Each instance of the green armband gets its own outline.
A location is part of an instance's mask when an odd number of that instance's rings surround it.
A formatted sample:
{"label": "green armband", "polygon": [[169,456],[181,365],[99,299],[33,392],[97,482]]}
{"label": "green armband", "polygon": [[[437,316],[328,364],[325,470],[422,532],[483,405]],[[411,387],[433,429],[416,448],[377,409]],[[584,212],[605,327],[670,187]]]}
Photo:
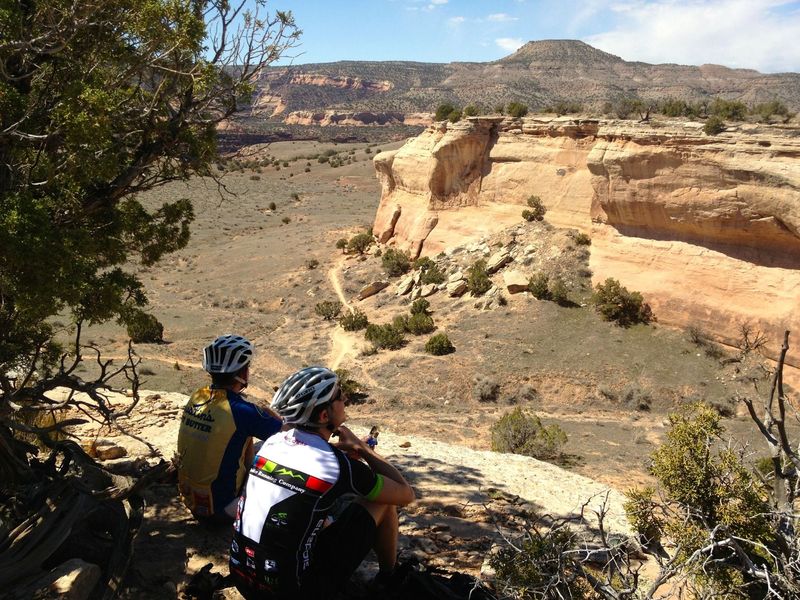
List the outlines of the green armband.
{"label": "green armband", "polygon": [[370,492],[365,496],[367,500],[371,501],[375,500],[382,490],[384,483],[384,478],[381,474],[377,474],[375,484]]}

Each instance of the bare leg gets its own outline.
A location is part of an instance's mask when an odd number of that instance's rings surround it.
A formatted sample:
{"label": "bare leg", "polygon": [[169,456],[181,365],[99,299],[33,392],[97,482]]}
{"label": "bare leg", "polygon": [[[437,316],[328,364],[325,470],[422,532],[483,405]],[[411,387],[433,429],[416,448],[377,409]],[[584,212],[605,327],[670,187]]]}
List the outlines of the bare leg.
{"label": "bare leg", "polygon": [[399,524],[396,506],[366,502],[360,503],[369,511],[375,521],[377,528],[376,539],[373,547],[378,559],[380,571],[389,573],[394,569],[396,562]]}

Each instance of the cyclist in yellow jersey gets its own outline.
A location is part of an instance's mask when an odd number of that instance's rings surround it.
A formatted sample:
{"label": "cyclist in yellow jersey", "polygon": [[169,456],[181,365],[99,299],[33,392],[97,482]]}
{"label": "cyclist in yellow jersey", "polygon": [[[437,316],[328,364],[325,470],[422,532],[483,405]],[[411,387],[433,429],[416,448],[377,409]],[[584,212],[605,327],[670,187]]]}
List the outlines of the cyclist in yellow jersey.
{"label": "cyclist in yellow jersey", "polygon": [[232,521],[235,514],[236,500],[241,489],[254,454],[253,437],[265,439],[279,431],[282,425],[281,420],[260,409],[244,399],[242,392],[247,386],[254,349],[248,340],[240,336],[230,334],[219,337],[203,350],[203,367],[211,376],[211,384],[195,391],[187,403],[182,414],[178,437],[179,489],[183,502],[198,520]]}

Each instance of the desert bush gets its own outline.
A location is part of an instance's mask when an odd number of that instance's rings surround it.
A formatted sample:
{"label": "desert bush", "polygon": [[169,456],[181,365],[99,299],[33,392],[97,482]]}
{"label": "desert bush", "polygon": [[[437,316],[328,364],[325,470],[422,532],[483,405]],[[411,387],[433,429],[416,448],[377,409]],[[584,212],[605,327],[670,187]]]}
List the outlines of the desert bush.
{"label": "desert bush", "polygon": [[472,116],[476,116],[480,114],[480,109],[473,104],[468,104],[463,110],[463,115],[466,117]]}
{"label": "desert bush", "polygon": [[507,106],[506,113],[511,116],[517,118],[524,117],[528,112],[528,107],[524,104],[517,102],[510,102]]}
{"label": "desert bush", "polygon": [[452,111],[447,115],[447,120],[452,123],[455,123],[461,120],[462,116],[462,114],[460,110],[457,109]]}
{"label": "desert bush", "polygon": [[757,115],[758,119],[763,122],[769,122],[773,116],[781,117],[782,122],[786,122],[790,117],[790,113],[787,107],[781,102],[777,100],[774,100],[769,102],[759,104],[753,107],[751,113]]}
{"label": "desert bush", "polygon": [[725,122],[718,116],[709,116],[706,121],[703,128],[704,132],[708,135],[716,135],[724,131],[726,127]]}
{"label": "desert bush", "polygon": [[474,399],[483,403],[496,401],[500,390],[499,384],[493,379],[486,376],[478,375],[474,378],[473,385],[473,389],[472,394]]}
{"label": "desert bush", "polygon": [[591,237],[583,232],[576,232],[572,237],[575,243],[579,245],[587,246],[591,245]]}
{"label": "desert bush", "polygon": [[503,104],[499,104],[494,107],[493,112],[502,115],[505,113],[505,105]]}
{"label": "desert bush", "polygon": [[523,210],[522,215],[525,220],[530,222],[533,221],[542,221],[546,212],[546,208],[541,200],[538,196],[532,195],[527,199],[527,204],[530,210]]}
{"label": "desert bush", "polygon": [[250,176],[249,179],[253,181],[260,181],[261,178],[259,174],[254,174]]}
{"label": "desert bush", "polygon": [[392,321],[392,326],[399,330],[404,331],[408,331],[408,325],[409,315],[396,315]]}
{"label": "desert bush", "polygon": [[410,309],[411,315],[420,314],[430,314],[429,307],[430,309],[430,303],[427,299],[423,298],[418,298],[412,302]]}
{"label": "desert bush", "polygon": [[395,350],[401,348],[404,342],[404,331],[395,327],[391,324],[375,325],[377,324],[368,324],[365,333],[365,339],[378,348],[383,349]]}
{"label": "desert bush", "polygon": [[270,202],[268,206],[268,207],[271,211],[275,211],[277,208],[277,206],[275,202]]}
{"label": "desert bush", "polygon": [[384,269],[388,275],[393,277],[402,275],[408,272],[411,267],[411,259],[407,252],[388,247],[381,257],[381,262]]}
{"label": "desert bush", "polygon": [[366,389],[364,385],[351,376],[349,369],[337,369],[334,371],[337,376],[341,392],[348,396],[351,401],[361,394]]}
{"label": "desert bush", "polygon": [[646,390],[634,384],[629,384],[622,392],[621,396],[624,403],[629,407],[641,411],[649,411],[652,403],[652,396],[649,390]]}
{"label": "desert bush", "polygon": [[348,240],[345,238],[342,238],[338,239],[335,246],[336,248],[341,250],[344,252],[347,248],[348,244]]}
{"label": "desert bush", "polygon": [[561,306],[569,305],[568,291],[569,292],[565,282],[560,277],[556,277],[549,282],[548,287],[549,294],[552,301]]}
{"label": "desert bush", "polygon": [[288,224],[291,222],[291,218],[288,216],[284,216],[281,220],[283,224]]}
{"label": "desert bush", "polygon": [[621,326],[626,327],[636,323],[648,323],[654,319],[649,305],[644,302],[642,295],[638,292],[630,292],[616,280],[608,277],[605,282],[597,285],[591,297],[591,301],[604,320],[617,322]]}
{"label": "desert bush", "polygon": [[492,283],[487,271],[486,261],[482,259],[477,259],[467,270],[467,289],[471,292],[473,296],[480,296],[487,292],[492,287]]}
{"label": "desert bush", "polygon": [[373,237],[371,233],[367,232],[362,232],[352,237],[348,242],[347,247],[349,251],[357,252],[359,254],[363,254],[373,242]]}
{"label": "desert bush", "polygon": [[310,259],[306,261],[305,265],[308,270],[312,270],[316,269],[319,265],[319,261],[316,259]]}
{"label": "desert bush", "polygon": [[138,309],[132,309],[125,317],[127,334],[134,343],[159,343],[163,342],[163,333],[164,327],[155,316]]}
{"label": "desert bush", "polygon": [[414,313],[406,320],[405,330],[414,335],[420,335],[430,333],[436,329],[435,324],[432,317],[430,315],[423,313]]}
{"label": "desert bush", "polygon": [[322,164],[327,163],[329,162],[329,158],[328,156],[320,155],[317,159],[318,163]]}
{"label": "desert bush", "polygon": [[368,318],[364,312],[356,308],[339,318],[339,325],[346,331],[357,331],[366,328],[369,324]]}
{"label": "desert bush", "polygon": [[437,108],[435,112],[435,121],[443,121],[449,118],[450,114],[458,110],[453,104],[449,103],[441,103]]}
{"label": "desert bush", "polygon": [[549,281],[548,275],[543,272],[537,272],[528,280],[528,291],[536,298],[540,300],[550,300]]}
{"label": "desert bush", "polygon": [[[291,193],[290,198],[294,201],[299,201],[300,199],[300,194],[296,192],[292,192],[294,193]],[[288,163],[284,163],[284,166],[288,166]]]}
{"label": "desert bush", "polygon": [[708,114],[712,116],[717,116],[723,119],[727,119],[737,121],[741,121],[745,119],[747,114],[747,107],[743,102],[727,100],[719,98],[715,98],[708,107]]}
{"label": "desert bush", "polygon": [[425,351],[430,354],[438,356],[449,354],[455,352],[455,348],[448,336],[444,333],[439,333],[430,337],[425,344]]}
{"label": "desert bush", "polygon": [[311,168],[307,166],[307,167],[304,168],[304,172],[308,173],[309,172],[311,171]]}
{"label": "desert bush", "polygon": [[342,306],[340,302],[336,301],[323,301],[315,305],[315,313],[325,320],[335,320],[340,314]]}
{"label": "desert bush", "polygon": [[553,460],[561,457],[563,448],[567,441],[567,434],[557,425],[544,426],[536,415],[525,412],[522,408],[518,407],[503,416],[491,427],[492,443],[492,450],[497,452],[521,454],[543,460]]}
{"label": "desert bush", "polygon": [[421,271],[420,280],[420,284],[439,284],[444,282],[446,278],[445,273],[439,268],[437,264],[433,263],[432,265],[428,266]]}

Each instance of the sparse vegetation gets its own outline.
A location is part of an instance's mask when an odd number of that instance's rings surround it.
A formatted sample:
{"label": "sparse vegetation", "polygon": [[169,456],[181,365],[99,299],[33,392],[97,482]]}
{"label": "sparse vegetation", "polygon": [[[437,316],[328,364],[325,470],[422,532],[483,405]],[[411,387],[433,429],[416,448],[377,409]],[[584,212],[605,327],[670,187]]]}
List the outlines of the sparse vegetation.
{"label": "sparse vegetation", "polygon": [[648,323],[653,320],[652,311],[639,292],[630,292],[616,280],[608,277],[605,282],[596,286],[591,300],[596,309],[605,320],[617,322],[621,326],[625,327],[638,323]]}
{"label": "sparse vegetation", "polygon": [[389,276],[394,277],[402,275],[408,272],[411,267],[411,260],[408,253],[394,248],[389,248],[381,255],[381,262],[384,269]]}
{"label": "sparse vegetation", "polygon": [[364,385],[353,377],[351,376],[351,372],[347,369],[340,368],[334,371],[338,378],[340,390],[346,396],[348,396],[351,402],[359,396],[363,395],[362,392],[366,389]]}
{"label": "sparse vegetation", "polygon": [[524,104],[517,102],[510,102],[506,108],[506,114],[516,118],[520,118],[526,116],[528,112],[528,107]]}
{"label": "sparse vegetation", "polygon": [[341,238],[337,240],[336,244],[336,248],[342,250],[343,254],[345,252],[348,246],[348,240],[345,238]]}
{"label": "sparse vegetation", "polygon": [[347,246],[348,251],[355,252],[361,255],[369,248],[373,241],[373,235],[369,232],[362,232],[354,236],[348,241]]}
{"label": "sparse vegetation", "polygon": [[277,206],[275,202],[270,202],[268,206],[268,207],[271,211],[275,211],[277,208]]}
{"label": "sparse vegetation", "polygon": [[525,220],[530,222],[535,221],[542,221],[546,213],[546,209],[540,197],[533,195],[527,199],[527,204],[530,210],[527,209],[523,210],[522,215]]}
{"label": "sparse vegetation", "polygon": [[529,279],[528,286],[528,290],[536,299],[543,300],[550,300],[549,281],[548,275],[543,272],[537,272]]}
{"label": "sparse vegetation", "polygon": [[414,313],[406,320],[405,330],[414,335],[420,335],[430,333],[436,329],[435,324],[432,317],[430,315],[423,313]]}
{"label": "sparse vegetation", "polygon": [[134,343],[162,343],[164,327],[157,318],[153,315],[137,309],[132,309],[130,314],[126,317],[127,327],[127,334]]}
{"label": "sparse vegetation", "polygon": [[305,265],[308,270],[312,270],[316,269],[319,265],[319,261],[313,258],[306,261]]}
{"label": "sparse vegetation", "polygon": [[482,259],[478,259],[467,269],[467,288],[473,296],[480,296],[486,293],[492,287],[492,283],[487,271],[486,261]]}
{"label": "sparse vegetation", "polygon": [[436,121],[441,121],[448,120],[451,114],[458,113],[460,114],[460,111],[457,107],[450,103],[441,103],[436,109],[434,119]]}
{"label": "sparse vegetation", "polygon": [[564,280],[559,277],[554,277],[549,283],[548,287],[550,298],[552,301],[561,306],[565,306],[569,304],[569,300],[568,295],[569,291]]}
{"label": "sparse vegetation", "polygon": [[404,331],[389,324],[378,325],[376,324],[370,324],[366,326],[365,339],[370,342],[376,347],[380,349],[396,350],[402,347],[404,343]]}
{"label": "sparse vegetation", "polygon": [[502,416],[492,427],[492,450],[497,452],[521,454],[543,460],[556,460],[562,456],[563,447],[567,441],[567,434],[557,425],[544,426],[536,415],[525,412],[521,407],[516,407],[513,411]]}
{"label": "sparse vegetation", "polygon": [[419,314],[430,314],[429,310],[430,306],[430,302],[424,298],[418,298],[411,303],[410,311],[412,315]]}
{"label": "sparse vegetation", "polygon": [[414,268],[421,271],[420,279],[420,283],[424,285],[429,284],[439,284],[444,282],[446,278],[444,273],[433,260],[428,257],[424,257],[414,261]]}
{"label": "sparse vegetation", "polygon": [[331,321],[336,319],[340,314],[342,307],[341,303],[337,301],[323,301],[315,305],[315,313],[325,320]]}
{"label": "sparse vegetation", "polygon": [[365,328],[370,324],[365,313],[357,308],[356,308],[344,315],[339,320],[339,325],[346,331],[357,331]]}
{"label": "sparse vegetation", "polygon": [[479,402],[485,403],[488,402],[496,402],[500,389],[499,384],[493,379],[489,377],[481,375],[477,375],[474,380],[473,385],[473,397]]}
{"label": "sparse vegetation", "polygon": [[703,128],[704,132],[708,135],[716,135],[724,131],[726,127],[725,123],[720,116],[713,115],[708,118],[705,123]]}
{"label": "sparse vegetation", "polygon": [[455,352],[455,348],[448,336],[444,333],[439,333],[430,337],[425,344],[425,351],[430,354],[438,356],[449,354]]}
{"label": "sparse vegetation", "polygon": [[284,216],[281,220],[283,224],[288,224],[291,222],[291,218],[288,216]]}

